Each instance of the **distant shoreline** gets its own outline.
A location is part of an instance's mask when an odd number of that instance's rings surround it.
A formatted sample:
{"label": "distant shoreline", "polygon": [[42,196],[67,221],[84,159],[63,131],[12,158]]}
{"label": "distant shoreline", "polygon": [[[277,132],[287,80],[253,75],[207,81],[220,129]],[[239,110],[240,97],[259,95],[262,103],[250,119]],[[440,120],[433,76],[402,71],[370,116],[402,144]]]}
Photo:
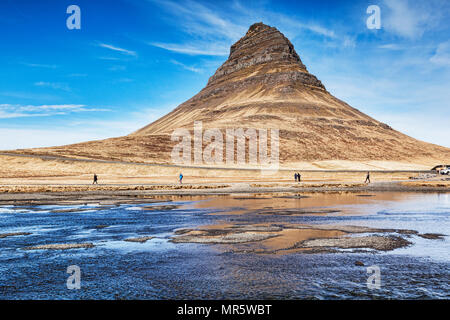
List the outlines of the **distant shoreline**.
{"label": "distant shoreline", "polygon": [[361,196],[369,196],[373,192],[421,192],[450,193],[450,180],[442,181],[380,182],[365,185],[361,183],[286,183],[282,184],[272,183],[263,184],[259,183],[202,184],[147,184],[135,185],[131,184],[69,185],[0,185],[0,205],[30,205],[66,203],[70,204],[100,202],[113,204],[128,203],[145,203],[151,201],[158,197],[185,196],[189,197],[252,194],[284,194],[288,197],[301,198],[302,194],[313,193],[361,193]]}
{"label": "distant shoreline", "polygon": [[[240,167],[234,166],[228,167],[218,166],[186,165],[182,165],[163,163],[137,162],[130,161],[110,160],[99,159],[79,158],[39,154],[32,154],[15,152],[11,151],[12,152],[0,152],[0,156],[11,157],[33,158],[48,161],[77,162],[81,162],[101,164],[111,164],[135,166],[143,166],[169,168],[180,170],[191,169],[195,169],[212,171],[216,170],[235,171],[259,172],[267,169],[262,168]],[[358,169],[308,169],[299,167],[295,165],[292,168],[280,166],[276,171],[285,172],[291,172],[301,170],[302,172],[317,173],[363,173],[368,171],[382,173],[432,173],[432,170],[418,169],[393,170],[387,169],[380,169],[373,167]]]}

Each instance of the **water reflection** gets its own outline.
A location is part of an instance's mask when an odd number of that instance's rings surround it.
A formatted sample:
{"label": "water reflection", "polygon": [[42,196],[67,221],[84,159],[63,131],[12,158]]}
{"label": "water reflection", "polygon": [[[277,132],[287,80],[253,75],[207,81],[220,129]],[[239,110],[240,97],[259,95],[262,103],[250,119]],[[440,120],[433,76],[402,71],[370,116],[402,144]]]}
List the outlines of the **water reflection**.
{"label": "water reflection", "polygon": [[[170,242],[175,230],[210,225],[236,225],[275,223],[352,225],[376,228],[392,228],[416,230],[421,233],[435,233],[450,234],[450,198],[448,194],[426,193],[400,193],[391,192],[367,194],[339,193],[326,194],[316,193],[296,195],[290,194],[248,194],[200,197],[164,197],[160,203],[144,204],[131,204],[99,208],[95,206],[39,206],[31,207],[9,206],[0,208],[0,234],[26,232],[32,234],[0,238],[0,299],[58,299],[62,298],[83,299],[164,299],[191,298],[195,299],[248,298],[303,299],[392,298],[396,299],[415,298],[449,298],[450,253],[449,237],[439,240],[424,239],[415,235],[408,236],[412,246],[382,253],[349,252],[345,253],[307,254],[296,252],[280,255],[231,252],[228,246]],[[87,242],[95,244],[93,249],[23,251],[24,247],[43,244]],[[377,264],[381,268],[383,287],[375,292],[366,288],[367,268],[354,265],[356,260],[363,261],[366,266]],[[79,265],[83,274],[81,290],[71,291],[65,287],[67,265]],[[154,238],[143,243],[125,242],[128,237],[153,236]],[[313,209],[334,209],[320,213],[307,213]],[[292,214],[292,210],[302,209],[301,214]],[[156,206],[157,210],[144,210],[149,206]]]}

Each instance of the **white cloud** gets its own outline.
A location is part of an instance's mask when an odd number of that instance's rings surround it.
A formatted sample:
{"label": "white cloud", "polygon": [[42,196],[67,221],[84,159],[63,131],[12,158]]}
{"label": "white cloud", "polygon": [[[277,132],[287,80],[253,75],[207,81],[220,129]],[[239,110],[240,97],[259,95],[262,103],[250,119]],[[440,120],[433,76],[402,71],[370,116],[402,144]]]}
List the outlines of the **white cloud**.
{"label": "white cloud", "polygon": [[217,10],[211,10],[206,6],[195,1],[189,1],[179,2],[154,0],[153,2],[161,6],[168,11],[172,15],[177,17],[176,21],[187,33],[195,35],[219,37],[227,39],[239,39],[246,30],[247,27],[225,18],[225,15],[217,13]]}
{"label": "white cloud", "polygon": [[197,42],[186,44],[180,44],[158,43],[149,43],[152,45],[160,48],[179,53],[190,55],[220,56],[224,56],[228,55],[229,51],[229,45],[223,45],[211,43],[204,41],[201,42]]}
{"label": "white cloud", "polygon": [[379,45],[378,48],[383,49],[392,50],[399,51],[397,50],[402,50],[404,49],[401,45],[393,43],[389,43],[387,44]]}
{"label": "white cloud", "polygon": [[221,56],[228,55],[230,46],[245,34],[251,24],[260,21],[266,24],[275,26],[292,39],[306,31],[337,42],[346,47],[355,47],[355,38],[336,34],[336,32],[314,21],[301,21],[290,16],[258,8],[247,8],[236,0],[225,10],[215,6],[214,10],[195,1],[185,1],[178,3],[171,1],[148,0],[157,4],[167,11],[166,19],[171,19],[173,23],[193,39],[189,42],[179,43],[147,42],[148,44],[174,52],[190,55]]}
{"label": "white cloud", "polygon": [[117,65],[113,65],[115,66],[110,66],[112,67],[108,68],[108,70],[113,71],[122,71],[126,70],[126,67],[125,66]]}
{"label": "white cloud", "polygon": [[41,81],[34,83],[35,86],[44,87],[48,87],[53,89],[67,91],[67,92],[71,91],[70,87],[66,84],[64,83],[46,82]]}
{"label": "white cloud", "polygon": [[200,69],[190,66],[184,64],[178,61],[172,59],[170,62],[173,64],[180,66],[184,69],[190,71],[197,73],[202,73],[203,71],[204,70]]}
{"label": "white cloud", "polygon": [[448,41],[442,43],[438,45],[436,52],[430,59],[430,63],[431,62],[438,65],[446,66],[450,66],[450,41]]}
{"label": "white cloud", "polygon": [[87,77],[88,75],[89,74],[81,73],[71,73],[73,74],[69,74],[68,77]]}
{"label": "white cloud", "polygon": [[126,55],[137,56],[137,53],[134,51],[133,51],[118,47],[108,44],[103,43],[99,43],[98,46],[109,49],[114,51],[119,52]]}
{"label": "white cloud", "polygon": [[384,2],[389,10],[384,20],[384,24],[386,29],[401,36],[409,38],[420,38],[424,31],[422,24],[426,19],[427,17],[425,13],[418,12],[412,7],[410,5],[407,0],[385,0]]}
{"label": "white cloud", "polygon": [[55,65],[42,64],[30,63],[22,63],[22,64],[30,67],[39,68],[43,68],[54,69],[58,67]]}
{"label": "white cloud", "polygon": [[63,115],[71,113],[90,112],[109,111],[108,109],[96,108],[89,108],[84,105],[75,104],[55,105],[22,105],[4,104],[0,104],[0,119],[14,118],[27,117],[39,117],[59,115]]}
{"label": "white cloud", "polygon": [[387,12],[382,9],[382,27],[388,31],[405,38],[412,39],[418,39],[422,37],[425,32],[438,28],[446,12],[448,12],[449,6],[448,1],[442,0],[412,1],[414,0],[384,0],[384,4],[387,9]]}
{"label": "white cloud", "polygon": [[112,82],[119,83],[128,83],[133,82],[136,80],[129,78],[120,78]]}
{"label": "white cloud", "polygon": [[123,60],[117,57],[110,57],[106,56],[102,56],[97,59],[105,60],[116,61]]}

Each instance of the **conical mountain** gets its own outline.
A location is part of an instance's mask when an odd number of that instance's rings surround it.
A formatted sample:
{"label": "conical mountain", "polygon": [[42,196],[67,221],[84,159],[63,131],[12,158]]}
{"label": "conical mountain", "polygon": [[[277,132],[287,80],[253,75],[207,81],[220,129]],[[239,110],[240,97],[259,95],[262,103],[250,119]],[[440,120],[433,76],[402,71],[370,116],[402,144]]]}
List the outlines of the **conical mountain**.
{"label": "conical mountain", "polygon": [[[181,105],[172,112],[153,123],[136,132],[135,135],[140,135],[168,133],[181,126],[192,126],[193,120],[202,121],[209,127],[220,128],[239,125],[266,128],[268,123],[277,128],[280,121],[296,122],[292,116],[300,112],[307,116],[308,111],[309,99],[326,92],[321,82],[313,75],[309,73],[289,40],[280,32],[276,29],[260,23],[256,23],[250,27],[246,35],[231,47],[229,58],[215,73],[209,80],[205,88],[192,98]],[[293,104],[304,103],[304,109],[296,108]],[[286,120],[282,117],[283,113],[289,116]],[[313,95],[308,97],[303,94],[307,92]],[[299,126],[294,123],[294,128]]]}
{"label": "conical mountain", "polygon": [[[331,95],[317,77],[310,74],[289,40],[277,29],[257,22],[250,27],[247,33],[231,47],[229,57],[209,80],[205,88],[165,116],[128,136],[59,147],[26,150],[24,152],[86,158],[159,163],[171,163],[171,152],[174,142],[169,138],[174,129],[183,128],[192,130],[194,121],[202,121],[204,128],[245,128],[279,129],[280,162],[283,167],[346,169],[364,168],[395,169],[432,166],[450,159],[450,149],[419,141],[403,134],[368,116]],[[362,168],[358,163],[367,164]]]}

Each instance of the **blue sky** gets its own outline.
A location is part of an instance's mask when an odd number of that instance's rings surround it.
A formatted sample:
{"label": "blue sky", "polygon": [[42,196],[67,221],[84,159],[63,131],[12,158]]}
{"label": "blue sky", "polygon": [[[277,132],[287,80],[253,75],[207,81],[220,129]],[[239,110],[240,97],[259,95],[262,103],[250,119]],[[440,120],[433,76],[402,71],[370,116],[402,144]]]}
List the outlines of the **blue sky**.
{"label": "blue sky", "polygon": [[[244,35],[250,25],[260,21],[276,27],[290,39],[309,71],[317,76],[331,93],[358,109],[418,139],[450,147],[450,16],[450,0],[313,1],[232,1],[94,0],[49,1],[1,0],[0,8],[0,149],[9,149],[57,145],[124,135],[130,133],[162,116],[201,90],[214,72],[227,58],[230,46]],[[70,30],[66,27],[67,7],[74,4],[81,8],[81,30]],[[378,5],[381,10],[381,30],[368,29],[366,24],[368,5]]]}

